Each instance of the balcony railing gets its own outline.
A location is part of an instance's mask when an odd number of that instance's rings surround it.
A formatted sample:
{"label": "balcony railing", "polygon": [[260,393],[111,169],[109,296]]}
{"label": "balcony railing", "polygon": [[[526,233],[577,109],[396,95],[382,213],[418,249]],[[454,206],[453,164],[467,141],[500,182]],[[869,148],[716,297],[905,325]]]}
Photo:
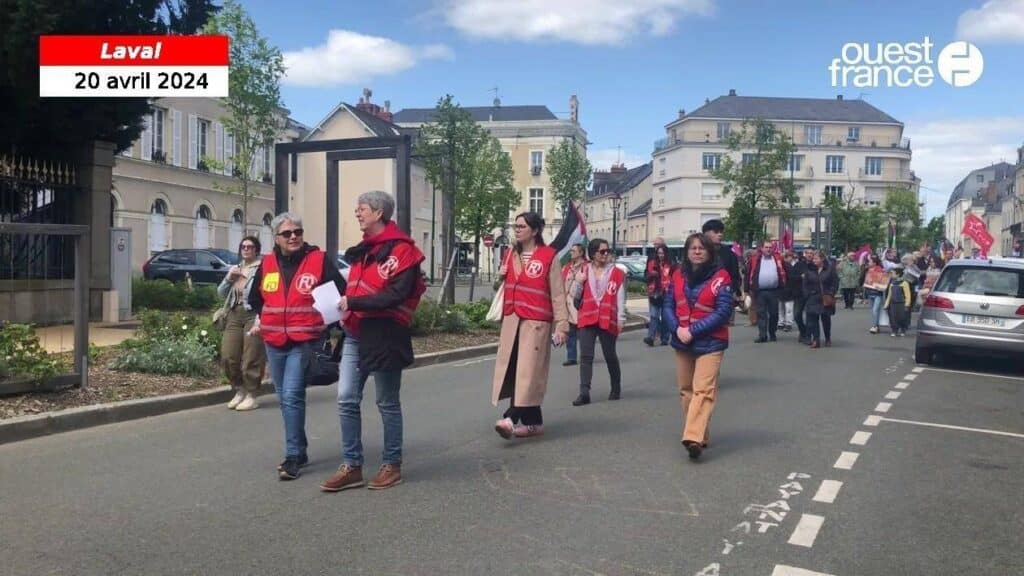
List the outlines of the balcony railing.
{"label": "balcony railing", "polygon": [[[847,132],[822,132],[815,143],[808,143],[804,132],[800,130],[791,136],[798,148],[808,148],[817,146],[828,147],[845,147],[910,150],[912,141],[908,138],[875,138],[863,136],[856,140],[849,139]],[[679,144],[721,144],[725,142],[725,138],[719,138],[716,132],[690,131],[682,131],[676,130],[674,137],[665,137],[654,141],[654,152]],[[733,127],[734,134],[740,127],[738,123]],[[780,132],[788,135],[788,132]]]}

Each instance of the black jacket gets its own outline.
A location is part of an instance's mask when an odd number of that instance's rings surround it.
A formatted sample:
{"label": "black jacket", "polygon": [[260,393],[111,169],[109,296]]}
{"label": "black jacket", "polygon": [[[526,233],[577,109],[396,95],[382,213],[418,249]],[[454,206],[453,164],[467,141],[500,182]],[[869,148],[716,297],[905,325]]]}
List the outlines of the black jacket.
{"label": "black jacket", "polygon": [[823,294],[834,296],[838,290],[838,277],[833,268],[827,264],[820,270],[812,264],[808,264],[805,268],[802,281],[802,291],[806,300],[805,311],[809,314],[834,314],[836,308],[825,309],[823,301]]}
{"label": "black jacket", "polygon": [[718,245],[718,259],[719,263],[729,274],[731,278],[731,287],[734,296],[737,297],[741,294],[741,279],[738,259],[729,246],[723,245]]}

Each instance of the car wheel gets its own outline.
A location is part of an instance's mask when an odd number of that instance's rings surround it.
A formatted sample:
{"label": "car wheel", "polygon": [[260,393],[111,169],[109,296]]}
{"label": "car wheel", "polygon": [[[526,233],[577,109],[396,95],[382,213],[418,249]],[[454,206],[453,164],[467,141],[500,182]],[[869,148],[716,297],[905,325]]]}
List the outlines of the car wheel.
{"label": "car wheel", "polygon": [[934,364],[935,354],[931,349],[920,346],[916,346],[915,351],[915,362],[918,364]]}

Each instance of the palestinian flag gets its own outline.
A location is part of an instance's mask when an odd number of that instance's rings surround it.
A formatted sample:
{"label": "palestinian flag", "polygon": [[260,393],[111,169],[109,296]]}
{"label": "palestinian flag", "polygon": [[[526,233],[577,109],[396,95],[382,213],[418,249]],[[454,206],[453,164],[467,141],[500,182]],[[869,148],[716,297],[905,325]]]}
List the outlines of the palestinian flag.
{"label": "palestinian flag", "polygon": [[587,239],[584,219],[580,213],[575,203],[570,201],[568,210],[565,218],[557,235],[548,245],[557,250],[557,257],[559,262],[563,265],[570,260],[569,251],[572,246],[577,243],[586,245]]}

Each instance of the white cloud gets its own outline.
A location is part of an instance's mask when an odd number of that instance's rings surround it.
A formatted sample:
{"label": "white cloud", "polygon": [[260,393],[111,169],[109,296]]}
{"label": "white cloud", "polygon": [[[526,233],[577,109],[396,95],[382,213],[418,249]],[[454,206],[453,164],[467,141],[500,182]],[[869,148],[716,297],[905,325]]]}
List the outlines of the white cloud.
{"label": "white cloud", "polygon": [[627,2],[616,0],[441,0],[440,10],[448,24],[463,33],[472,37],[501,40],[534,41],[561,41],[589,45],[620,45],[640,35],[664,36],[671,32],[680,17],[691,14],[710,15],[713,11],[713,0],[634,0]]}
{"label": "white cloud", "polygon": [[325,43],[318,45],[284,53],[284,63],[287,70],[284,83],[293,85],[322,87],[363,82],[378,76],[396,74],[412,67],[421,61],[435,59],[450,60],[454,58],[453,52],[446,46],[438,44],[417,47],[402,44],[388,38],[365,35],[345,30],[334,29],[329,32]]}
{"label": "white cloud", "polygon": [[988,0],[980,8],[967,10],[960,15],[957,25],[957,37],[973,41],[989,41],[1024,42],[1024,0]]}
{"label": "white cloud", "polygon": [[641,165],[650,161],[650,157],[624,150],[621,151],[616,148],[606,149],[588,150],[587,156],[595,170],[608,170],[614,164],[620,161],[628,168],[632,168]]}
{"label": "white cloud", "polygon": [[950,195],[955,187],[971,170],[1003,161],[1013,164],[1016,160],[1016,150],[1024,139],[1024,116],[1012,116],[949,120],[934,119],[907,123],[905,133],[911,139],[913,155],[911,167],[922,180],[923,198],[927,203],[927,217],[932,217],[944,214]]}

